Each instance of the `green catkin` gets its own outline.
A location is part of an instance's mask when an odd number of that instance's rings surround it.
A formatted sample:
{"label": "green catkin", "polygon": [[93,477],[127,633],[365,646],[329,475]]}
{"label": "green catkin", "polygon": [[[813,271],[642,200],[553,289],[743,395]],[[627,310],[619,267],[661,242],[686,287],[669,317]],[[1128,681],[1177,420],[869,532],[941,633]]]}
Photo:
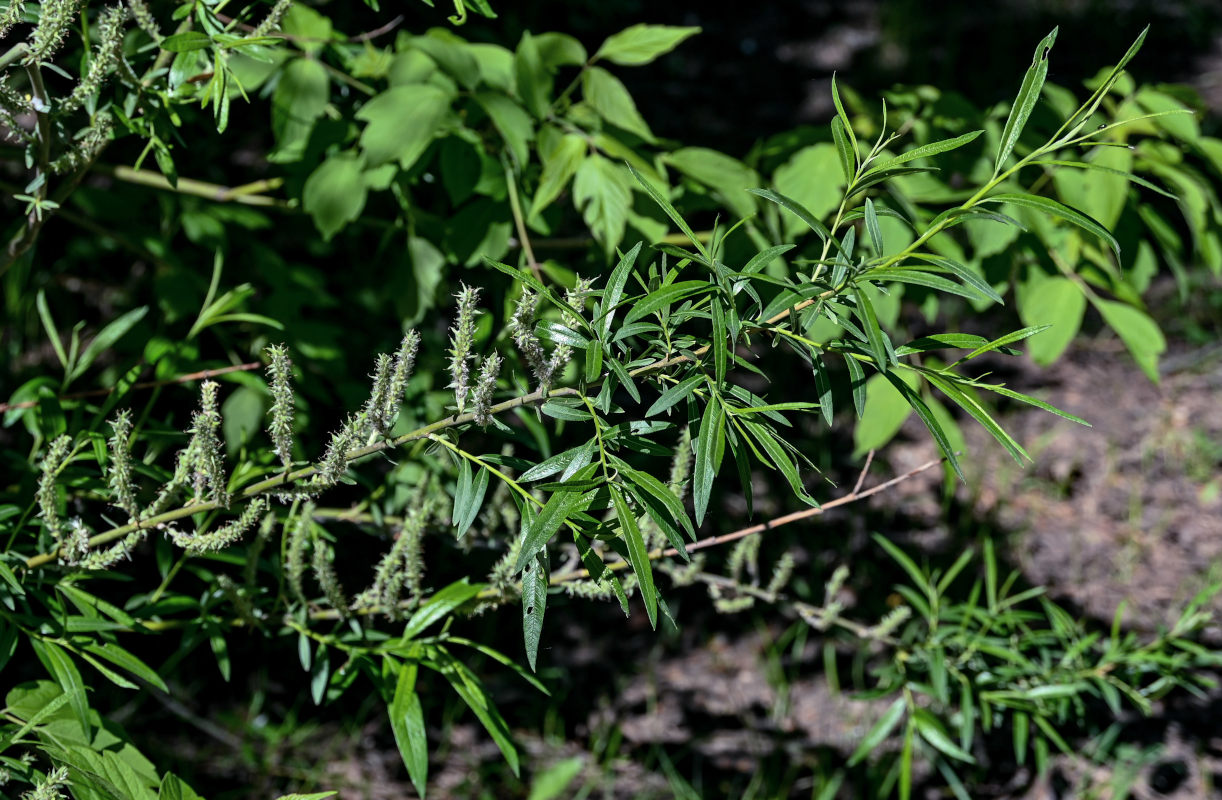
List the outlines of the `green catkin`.
{"label": "green catkin", "polygon": [[145,0],[128,0],[128,4],[136,24],[156,43],[160,43],[162,37],[160,29]]}
{"label": "green catkin", "polygon": [[753,579],[757,573],[758,554],[760,543],[760,536],[748,536],[739,540],[732,549],[727,562],[727,574],[736,583],[741,582],[744,568]]}
{"label": "green catkin", "polygon": [[388,428],[393,427],[405,397],[407,384],[412,376],[420,340],[419,335],[414,329],[404,335],[395,358],[382,416],[385,420]]}
{"label": "green catkin", "polygon": [[458,313],[450,332],[450,362],[449,369],[452,381],[448,388],[453,388],[455,392],[455,400],[458,413],[464,413],[470,388],[470,363],[477,315],[478,289],[461,285],[460,291],[456,294]]}
{"label": "green catkin", "polygon": [[50,171],[56,174],[79,171],[91,163],[110,140],[114,122],[112,116],[104,111],[95,115],[93,124],[86,128],[72,145],[62,154],[49,164]]}
{"label": "green catkin", "polygon": [[195,414],[190,432],[197,443],[196,472],[194,479],[194,487],[197,497],[207,489],[206,498],[222,507],[228,507],[230,501],[224,469],[222,444],[218,433],[222,419],[219,411],[218,396],[219,385],[212,381],[205,381],[201,386],[200,411]]}
{"label": "green catkin", "polygon": [[295,519],[290,520],[285,526],[288,537],[286,559],[286,577],[291,593],[301,603],[306,603],[304,591],[305,552],[310,540],[313,523],[312,518],[314,507],[313,502],[307,502],[301,508]]}
{"label": "green catkin", "polygon": [[196,443],[194,439],[188,441],[188,446],[177,453],[175,470],[170,480],[158,490],[158,494],[154,500],[142,513],[141,518],[148,519],[163,512],[178,495],[187,484],[195,469],[196,454],[198,449]]}
{"label": "green catkin", "polygon": [[0,39],[4,39],[15,25],[19,24],[23,20],[24,4],[24,0],[9,0],[7,7],[2,11],[0,11]]}
{"label": "green catkin", "polygon": [[258,627],[260,623],[255,611],[253,604],[242,588],[228,575],[222,574],[217,577],[217,586],[233,608],[238,618],[251,627]]}
{"label": "green catkin", "polygon": [[68,529],[66,538],[60,552],[60,562],[69,565],[76,565],[82,563],[89,554],[91,532],[80,518],[73,518],[68,521]]}
{"label": "green catkin", "polygon": [[403,520],[402,526],[391,547],[377,565],[373,584],[361,593],[354,602],[354,607],[377,607],[388,619],[395,620],[402,618],[403,612],[400,601],[405,591],[413,601],[418,600],[421,593],[424,572],[423,555],[423,533],[433,507],[428,503],[408,511]]}
{"label": "green catkin", "polygon": [[[6,138],[10,141],[18,143],[29,143],[35,141],[35,136],[30,132],[24,129],[18,121],[17,117],[29,111],[30,107],[29,101],[6,83],[0,81],[0,121],[6,130]],[[0,31],[0,39],[5,35]]]}
{"label": "green catkin", "polygon": [[359,414],[348,419],[340,429],[333,433],[322,461],[318,465],[316,474],[312,476],[309,486],[318,489],[328,488],[338,483],[347,470],[348,464],[347,453],[356,447],[362,430],[366,427],[364,414]]}
{"label": "green catkin", "polygon": [[98,93],[120,57],[123,44],[123,26],[128,13],[122,8],[113,7],[103,11],[98,19],[97,44],[85,75],[69,95],[61,101],[55,109],[56,114],[69,113],[79,108],[91,97]]}
{"label": "green catkin", "polygon": [[539,391],[546,393],[550,387],[552,376],[547,356],[538,338],[533,332],[533,328],[537,313],[539,297],[528,289],[524,289],[516,304],[514,313],[507,324],[507,332],[515,344],[536,379]]}
{"label": "green catkin", "polygon": [[136,500],[130,446],[132,427],[130,411],[124,410],[119,412],[111,422],[113,434],[109,441],[110,463],[107,470],[107,482],[112,495],[112,504],[127,514],[129,522],[139,521],[139,510]]}
{"label": "green catkin", "polygon": [[911,617],[911,608],[903,604],[892,610],[875,626],[869,629],[869,635],[876,638],[885,638],[892,634]]}
{"label": "green catkin", "polygon": [[175,544],[193,554],[217,552],[235,543],[242,538],[249,529],[253,527],[267,508],[267,499],[257,496],[249,502],[238,518],[208,533],[202,534],[185,534],[172,527],[166,529],[167,534]]}
{"label": "green catkin", "polygon": [[278,0],[263,21],[258,24],[250,34],[250,38],[257,38],[267,36],[278,29],[281,21],[292,3],[292,0]]}
{"label": "green catkin", "polygon": [[31,791],[22,795],[22,800],[66,800],[66,796],[61,790],[69,784],[69,769],[65,766],[60,766],[53,769],[41,780],[36,783]]}
{"label": "green catkin", "polygon": [[774,566],[772,575],[766,589],[769,594],[774,596],[786,586],[792,576],[795,565],[794,557],[786,551],[777,561]]}
{"label": "green catkin", "polygon": [[385,418],[385,410],[390,389],[392,362],[390,355],[383,353],[377,356],[372,388],[370,396],[364,409],[365,418],[369,421],[375,435],[383,435],[388,427]]}
{"label": "green catkin", "polygon": [[63,547],[63,525],[58,510],[58,493],[56,483],[59,472],[64,465],[72,445],[70,436],[62,435],[52,442],[43,460],[36,496],[45,530],[52,536],[57,548]]}
{"label": "green catkin", "polygon": [[484,358],[481,369],[473,394],[473,414],[475,423],[485,428],[492,423],[491,406],[502,361],[498,353],[494,352]]}
{"label": "green catkin", "polygon": [[30,50],[23,62],[28,65],[41,64],[49,61],[62,45],[75,20],[76,13],[82,0],[45,0],[40,7],[40,14],[30,44]]}
{"label": "green catkin", "polygon": [[147,537],[148,529],[139,529],[129,533],[120,541],[103,550],[93,550],[78,564],[81,568],[89,570],[105,570],[122,560],[129,559],[133,550]]}
{"label": "green catkin", "polygon": [[286,348],[282,345],[270,345],[265,351],[269,362],[267,370],[272,401],[268,414],[269,422],[267,430],[275,451],[286,471],[292,467],[292,458],[295,404],[291,383],[292,373],[292,364]]}
{"label": "green catkin", "polygon": [[315,579],[319,584],[330,607],[334,609],[344,618],[348,615],[349,605],[334,570],[332,548],[318,535],[316,530],[313,539],[312,568]]}

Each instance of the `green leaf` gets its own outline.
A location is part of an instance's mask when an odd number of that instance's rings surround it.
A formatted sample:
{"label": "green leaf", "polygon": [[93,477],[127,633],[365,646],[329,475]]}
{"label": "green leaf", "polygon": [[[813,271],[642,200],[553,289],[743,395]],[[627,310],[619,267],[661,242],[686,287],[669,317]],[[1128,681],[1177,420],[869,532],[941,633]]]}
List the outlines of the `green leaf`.
{"label": "green leaf", "polygon": [[623,255],[607,281],[601,302],[602,314],[601,321],[598,326],[603,341],[609,336],[617,305],[621,300],[625,288],[643,244],[638,241],[628,252]]}
{"label": "green leaf", "polygon": [[901,154],[885,162],[877,164],[870,169],[867,175],[871,175],[887,171],[901,164],[922,158],[926,158],[956,149],[973,141],[982,134],[984,130],[977,130],[960,136],[916,147]]}
{"label": "green leaf", "polygon": [[[1102,148],[1084,169],[1057,169],[1053,171],[1053,181],[1060,199],[1073,208],[1079,209],[1098,221],[1100,225],[1110,230],[1115,228],[1128,201],[1130,193],[1130,181],[1137,182],[1143,180],[1131,174],[1134,154],[1126,148]],[[1162,190],[1157,190],[1163,194],[1169,194]]]}
{"label": "green leaf", "polygon": [[880,256],[884,255],[884,244],[883,237],[877,214],[872,199],[867,198],[865,202],[864,211],[864,216],[866,225],[866,229],[876,254]]}
{"label": "green leaf", "polygon": [[303,209],[310,214],[324,240],[329,240],[349,223],[357,219],[365,205],[367,190],[363,177],[364,158],[354,153],[341,153],[326,159],[310,175],[304,185],[302,199]]}
{"label": "green leaf", "polygon": [[609,72],[599,67],[591,67],[582,72],[582,90],[585,101],[607,122],[638,136],[645,141],[652,143],[656,141],[646,122],[639,112],[633,99],[627,89],[621,81]]}
{"label": "green leaf", "polygon": [[403,641],[409,641],[435,622],[440,620],[473,598],[486,587],[483,583],[470,584],[465,578],[447,586],[434,594],[409,618],[401,637]]}
{"label": "green leaf", "polygon": [[968,763],[976,763],[974,758],[951,740],[938,720],[926,710],[918,708],[914,712],[914,721],[918,732],[922,738],[936,749],[948,757]]}
{"label": "green leaf", "polygon": [[554,455],[530,468],[519,476],[518,481],[522,483],[544,479],[562,471],[568,476],[590,463],[595,449],[596,439],[591,439],[583,444]]}
{"label": "green leaf", "polygon": [[1118,258],[1120,254],[1120,247],[1113,235],[1097,221],[1088,216],[1057,201],[1037,195],[1013,194],[1002,194],[989,197],[980,202],[993,203],[1010,203],[1014,205],[1035,210],[1064,220],[1098,237],[1110,246]]}
{"label": "green leaf", "polygon": [[704,383],[706,379],[703,374],[697,373],[670,387],[658,397],[646,412],[645,417],[653,416],[669,409],[689,396],[696,388]]}
{"label": "green leaf", "polygon": [[[798,151],[785,163],[777,168],[773,176],[773,184],[776,192],[804,210],[808,216],[822,220],[830,213],[836,210],[841,201],[845,184],[840,173],[838,149],[832,144],[825,142],[806,147]],[[783,231],[787,238],[796,236],[801,229],[803,219],[782,215]],[[820,235],[823,240],[827,237],[825,230]]]}
{"label": "green leaf", "polygon": [[580,211],[587,226],[608,255],[612,254],[623,238],[627,220],[627,211],[631,204],[631,180],[624,167],[598,154],[593,154],[583,160],[576,172],[573,187],[573,199],[575,207]]}
{"label": "green leaf", "polygon": [[648,550],[634,515],[628,506],[621,487],[612,483],[610,489],[620,527],[626,542],[630,563],[638,579],[642,597],[651,626],[656,629],[658,599],[653,580],[651,564]]}
{"label": "green leaf", "polygon": [[533,561],[528,563],[522,578],[522,592],[521,599],[524,642],[527,658],[532,671],[537,671],[536,662],[539,643],[545,614],[549,581],[548,572],[548,558],[546,549],[540,549],[535,555]]}
{"label": "green leaf", "polygon": [[712,149],[699,147],[684,147],[665,155],[664,160],[686,175],[718,192],[726,205],[739,217],[747,217],[756,212],[756,204],[748,194],[749,190],[760,185],[760,177],[757,172],[736,159]]}
{"label": "green leaf", "polygon": [[865,374],[860,362],[850,354],[845,354],[846,365],[850,374],[851,389],[855,411],[859,420],[864,414],[867,401],[867,394]]}
{"label": "green leaf", "polygon": [[847,766],[852,767],[859,763],[874,751],[888,736],[903,717],[906,706],[905,698],[901,696],[893,702],[865,736],[850,757]]}
{"label": "green leaf", "polygon": [[999,173],[1004,163],[1008,158],[1019,138],[1038,100],[1044,84],[1048,70],[1048,56],[1057,36],[1059,28],[1054,28],[1039,44],[1035,52],[1032,63],[1025,75],[1019,91],[1003,130],[995,160],[994,174]]}
{"label": "green leaf", "polygon": [[811,355],[813,373],[818,397],[818,403],[823,417],[827,425],[832,425],[834,410],[834,401],[830,379],[826,366],[820,353],[812,351]]}
{"label": "green leaf", "polygon": [[871,355],[875,362],[875,366],[881,370],[886,370],[889,364],[894,362],[892,350],[886,335],[881,329],[873,306],[866,292],[861,290],[860,286],[854,285],[853,294],[857,307],[858,316],[862,323]]}
{"label": "green leaf", "polygon": [[516,102],[504,94],[493,91],[481,91],[474,94],[475,99],[488,115],[504,141],[518,169],[524,169],[529,160],[529,142],[535,138],[535,127],[531,116]]}
{"label": "green leaf", "polygon": [[356,112],[356,119],[368,122],[360,138],[360,145],[370,167],[375,167],[395,159],[402,169],[408,169],[419,159],[435,136],[441,132],[440,123],[450,107],[450,94],[433,84],[411,84],[389,88],[377,95]]}
{"label": "green leaf", "polygon": [[714,287],[706,281],[686,281],[664,285],[647,295],[642,299],[633,303],[629,312],[624,321],[625,325],[653,313],[661,311],[665,307],[703,292],[711,291]]}
{"label": "green leaf", "polygon": [[541,156],[543,171],[527,217],[532,219],[558,197],[575,173],[587,153],[588,147],[584,138],[575,134],[564,134],[545,159]]}
{"label": "green leaf", "polygon": [[470,462],[462,457],[459,466],[459,475],[455,493],[451,519],[455,527],[455,534],[460,540],[472,525],[482,506],[489,480],[488,470],[482,467],[473,476]]}
{"label": "green leaf", "polygon": [[[851,180],[860,158],[855,134],[853,130],[851,121],[847,114],[842,102],[835,73],[833,73],[831,85],[833,100],[840,123],[841,131],[847,140],[852,169],[845,168],[846,181]],[[836,126],[833,124],[833,135],[836,136]]]}
{"label": "green leaf", "polygon": [[162,777],[158,793],[158,800],[204,800],[192,788],[172,773],[168,772]]}
{"label": "green leaf", "polygon": [[[891,440],[903,425],[912,409],[905,399],[882,374],[877,374],[864,381],[864,400],[859,422],[854,430],[854,458],[859,457],[870,450],[877,449]],[[909,374],[904,372],[903,379],[909,379]],[[845,360],[853,361],[851,357]]]}
{"label": "green leaf", "polygon": [[439,650],[441,671],[456,692],[492,737],[516,777],[520,773],[520,760],[507,725],[482,683],[469,669],[443,650]]}
{"label": "green leaf", "polygon": [[540,119],[544,117],[550,106],[550,93],[553,81],[548,71],[544,68],[538,48],[530,32],[526,31],[522,36],[514,55],[514,72],[519,96],[523,104],[532,116]]}
{"label": "green leaf", "polygon": [[164,692],[170,691],[162,678],[150,667],[138,658],[118,645],[110,642],[105,642],[101,644],[91,643],[85,645],[83,649],[87,652],[104,659],[145,681]]}
{"label": "green leaf", "polygon": [[936,444],[958,477],[966,483],[966,478],[956,455],[955,450],[941,424],[923,399],[908,382],[891,372],[884,373],[884,375],[900,393],[908,404],[914,409],[933,437]]}
{"label": "green leaf", "polygon": [[628,163],[627,168],[632,175],[654,201],[687,237],[700,254],[704,257],[705,261],[709,261],[709,252],[704,244],[670,202],[658,189],[655,185],[644,178],[632,165]]}
{"label": "green leaf", "polygon": [[543,548],[568,517],[586,509],[593,500],[594,491],[582,494],[570,492],[557,492],[552,495],[537,515],[523,514],[522,521],[523,528],[521,548],[513,572],[521,572],[529,561]]}
{"label": "green leaf", "polygon": [[1106,322],[1120,337],[1138,365],[1149,379],[1155,383],[1159,382],[1158,359],[1166,348],[1166,341],[1156,322],[1143,311],[1123,303],[1092,297],[1091,302],[1101,314]]}
{"label": "green leaf", "polygon": [[179,53],[205,49],[211,46],[212,42],[211,38],[205,34],[197,31],[186,31],[181,33],[176,33],[162,39],[159,46],[163,50],[168,52]]}
{"label": "green leaf", "polygon": [[97,358],[101,354],[109,349],[138,323],[147,314],[148,306],[143,306],[126,313],[106,325],[94,338],[81,354],[68,378],[69,383],[81,376]]}
{"label": "green leaf", "polygon": [[[634,468],[615,456],[611,456],[611,460],[617,471],[664,507],[671,517],[684,527],[690,538],[695,539],[695,530],[681,502],[676,496],[675,490],[651,474]],[[642,498],[647,507],[650,505],[648,498]],[[675,546],[682,554],[683,547]]]}
{"label": "green leaf", "polygon": [[910,257],[924,261],[939,267],[951,273],[960,279],[965,284],[997,303],[1004,304],[1004,300],[993,287],[976,272],[970,268],[952,259],[921,253],[914,253]]}
{"label": "green leaf", "polygon": [[330,99],[330,78],[321,62],[308,58],[296,58],[289,61],[282,71],[272,96],[272,130],[276,143],[276,155],[281,158],[299,158],[305,147],[316,120],[324,114]]}
{"label": "green leaf", "polygon": [[720,466],[718,455],[725,433],[725,416],[716,400],[710,398],[704,410],[696,441],[695,461],[693,479],[693,497],[697,526],[702,524],[710,500],[713,480]]}
{"label": "green leaf", "polygon": [[829,230],[804,207],[795,200],[772,190],[762,189],[751,189],[752,193],[771,201],[779,205],[792,213],[814,231],[821,241],[826,242],[832,238]]}
{"label": "green leaf", "polygon": [[69,655],[58,645],[45,639],[29,639],[30,644],[39,660],[68,697],[70,704],[86,738],[90,738],[91,732],[88,701],[85,684],[76,666]]}
{"label": "green leaf", "polygon": [[1049,365],[1058,359],[1079,331],[1087,303],[1083,290],[1074,282],[1061,276],[1052,276],[1038,282],[1034,288],[1022,294],[1019,312],[1022,320],[1030,326],[1048,324],[1050,328],[1028,339],[1027,351],[1035,362],[1043,366]]}
{"label": "green leaf", "polygon": [[624,66],[637,66],[647,64],[672,50],[685,40],[701,31],[700,27],[680,27],[639,23],[607,38],[595,55],[595,59],[600,59]]}
{"label": "green leaf", "polygon": [[578,755],[570,758],[559,761],[536,775],[532,781],[530,792],[527,800],[553,800],[562,796],[575,796],[571,793],[565,795],[566,790],[572,782],[580,773],[584,765],[584,759]]}
{"label": "green leaf", "polygon": [[846,185],[852,182],[856,175],[857,166],[855,151],[850,143],[849,137],[844,123],[838,115],[832,119],[830,126],[842,173]]}

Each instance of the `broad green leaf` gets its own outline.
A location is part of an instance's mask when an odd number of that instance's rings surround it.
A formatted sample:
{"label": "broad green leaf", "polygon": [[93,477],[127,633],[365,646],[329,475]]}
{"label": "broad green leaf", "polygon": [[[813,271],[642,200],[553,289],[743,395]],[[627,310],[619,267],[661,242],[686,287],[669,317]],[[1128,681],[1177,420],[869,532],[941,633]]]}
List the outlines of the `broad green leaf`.
{"label": "broad green leaf", "polygon": [[594,491],[583,494],[569,492],[557,492],[552,495],[537,515],[523,514],[522,545],[513,571],[521,572],[526,565],[547,543],[568,517],[586,509],[593,500]]}
{"label": "broad green leaf", "polygon": [[1092,297],[1091,302],[1101,314],[1106,322],[1120,337],[1138,365],[1149,379],[1155,383],[1159,382],[1158,359],[1166,348],[1166,341],[1156,322],[1144,312],[1127,304]]}
{"label": "broad green leaf", "polygon": [[323,115],[330,98],[330,79],[321,62],[308,58],[294,58],[288,62],[281,73],[272,97],[272,130],[277,146],[277,153],[296,158],[304,149],[306,142],[317,119]]}
{"label": "broad green leaf", "polygon": [[564,134],[545,159],[541,157],[543,171],[529,210],[528,218],[533,218],[556,199],[576,172],[587,152],[588,147],[583,137],[573,134]]}
{"label": "broad green leaf", "polygon": [[542,63],[552,72],[563,66],[582,66],[587,60],[587,53],[585,47],[574,37],[560,33],[546,32],[534,36],[535,43]]}
{"label": "broad green leaf", "polygon": [[783,229],[787,238],[796,236],[804,223],[817,233],[822,241],[831,236],[820,220],[836,209],[841,200],[845,184],[841,175],[837,150],[832,143],[821,143],[801,149],[776,170],[773,176],[776,198],[756,192],[756,194],[777,203],[791,212],[795,216],[782,215]]}
{"label": "broad green leaf", "polygon": [[523,33],[514,57],[514,69],[518,94],[523,104],[533,117],[543,119],[550,106],[550,92],[553,82],[552,78],[544,66],[537,46],[531,34],[529,31]]}
{"label": "broad green leaf", "polygon": [[584,159],[576,171],[573,187],[573,199],[575,207],[580,211],[587,226],[602,246],[609,257],[623,238],[627,219],[627,210],[631,203],[631,179],[624,167],[596,153]]}
{"label": "broad green leaf", "polygon": [[349,223],[358,218],[365,205],[367,190],[363,177],[364,160],[362,156],[351,152],[337,154],[326,159],[311,173],[304,186],[302,200],[303,208],[313,219],[324,240],[328,240]]}
{"label": "broad green leaf", "polygon": [[464,578],[447,586],[434,594],[409,618],[401,637],[403,641],[408,641],[476,596],[486,585],[478,583],[472,585]]}
{"label": "broad green leaf", "polygon": [[543,626],[549,581],[547,552],[544,547],[538,551],[532,561],[527,564],[522,579],[522,592],[521,599],[524,642],[528,662],[532,671],[537,671],[536,663],[538,648]]}
{"label": "broad green leaf", "polygon": [[698,526],[702,524],[711,495],[713,480],[720,466],[718,455],[719,446],[725,435],[725,416],[716,400],[710,398],[704,410],[696,440],[695,462],[692,482],[696,522]]}
{"label": "broad green leaf", "polygon": [[646,122],[639,112],[633,99],[627,89],[621,81],[609,72],[599,67],[591,67],[582,72],[582,90],[585,101],[607,122],[632,133],[649,143],[656,141]]}
{"label": "broad green leaf", "polygon": [[626,542],[630,563],[637,578],[646,610],[651,626],[656,629],[658,599],[653,580],[651,564],[648,551],[634,514],[629,507],[620,487],[612,483],[611,493],[620,527]]}
{"label": "broad green leaf", "polygon": [[888,171],[902,164],[921,158],[926,158],[956,149],[973,141],[982,134],[984,130],[977,130],[960,136],[920,146],[904,152],[888,161],[877,164],[871,168],[867,174],[871,175]]}
{"label": "broad green leaf", "polygon": [[686,175],[718,192],[725,203],[738,217],[747,217],[756,212],[756,205],[748,191],[761,183],[759,174],[738,160],[715,150],[699,147],[684,147],[664,156],[664,160]]}
{"label": "broad green leaf", "polygon": [[360,145],[369,166],[375,167],[394,159],[402,169],[408,169],[418,160],[434,137],[440,132],[440,123],[450,106],[450,95],[444,90],[431,84],[414,84],[390,88],[374,97],[356,112],[356,118],[367,123],[360,137]]}
{"label": "broad green leaf", "polygon": [[519,171],[524,168],[529,160],[529,142],[535,138],[534,122],[529,114],[516,102],[500,92],[492,91],[475,92],[474,98],[487,114],[504,141]]}
{"label": "broad green leaf", "polygon": [[283,33],[294,39],[293,44],[310,53],[316,53],[324,47],[333,34],[333,26],[330,18],[302,4],[293,4],[284,15],[281,25]]}
{"label": "broad green leaf", "polygon": [[451,520],[455,527],[455,534],[460,540],[472,525],[482,506],[489,480],[488,470],[482,467],[473,475],[469,460],[460,458],[458,481],[456,487]]}
{"label": "broad green leaf", "polygon": [[639,23],[609,37],[603,43],[595,55],[595,59],[600,59],[624,66],[637,66],[650,63],[658,57],[671,51],[686,39],[700,32],[700,27],[680,27]]}
{"label": "broad green leaf", "polygon": [[448,74],[454,78],[467,90],[473,90],[480,81],[480,64],[467,42],[448,29],[439,27],[431,29],[425,35],[412,37],[409,46],[424,52]]}
{"label": "broad green leaf", "polygon": [[1111,247],[1119,258],[1120,247],[1113,235],[1097,221],[1088,216],[1057,201],[1037,195],[1011,194],[1001,194],[989,197],[980,202],[993,203],[1010,203],[1014,205],[1035,210],[1062,219],[1100,238]]}
{"label": "broad green leaf", "polygon": [[632,304],[630,310],[623,323],[628,324],[636,320],[662,310],[666,306],[685,299],[702,292],[711,291],[714,287],[705,281],[684,281],[663,286],[647,295],[642,299]]}
{"label": "broad green leaf", "polygon": [[1058,28],[1054,28],[1039,44],[1035,52],[1032,63],[1025,75],[1019,91],[1003,130],[995,160],[994,174],[998,174],[1014,148],[1038,100],[1048,72],[1048,56],[1057,36]]}
{"label": "broad green leaf", "polygon": [[157,795],[158,800],[204,800],[192,788],[171,772],[167,772],[162,778]]}
{"label": "broad green leaf", "polygon": [[906,707],[905,698],[901,696],[896,699],[867,733],[849,759],[847,766],[852,767],[859,763],[874,751],[888,736],[903,717]]}
{"label": "broad green leaf", "polygon": [[1019,313],[1024,322],[1030,326],[1045,324],[1050,325],[1049,329],[1028,339],[1027,349],[1035,363],[1046,366],[1057,360],[1079,331],[1087,303],[1083,290],[1072,281],[1060,276],[1052,276],[1038,282],[1033,289],[1023,293]]}

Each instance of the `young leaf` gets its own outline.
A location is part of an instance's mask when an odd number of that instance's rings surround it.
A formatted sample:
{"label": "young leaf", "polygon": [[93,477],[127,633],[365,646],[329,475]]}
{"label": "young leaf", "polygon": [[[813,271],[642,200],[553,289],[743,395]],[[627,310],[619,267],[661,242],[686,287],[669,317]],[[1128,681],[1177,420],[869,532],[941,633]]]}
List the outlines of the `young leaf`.
{"label": "young leaf", "polygon": [[830,426],[832,423],[834,410],[832,389],[829,375],[821,354],[812,351],[811,356],[816,388],[819,400],[820,409],[826,423]]}
{"label": "young leaf", "polygon": [[1032,63],[1025,75],[1019,91],[1003,130],[995,160],[994,175],[1000,173],[1003,164],[1010,155],[1038,100],[1044,84],[1048,70],[1048,56],[1057,36],[1058,28],[1054,28],[1040,43],[1035,52]]}
{"label": "young leaf", "polygon": [[413,785],[421,798],[425,797],[428,772],[427,736],[420,699],[415,687],[418,666],[414,662],[400,666],[392,701],[388,709],[392,730],[396,743]]}
{"label": "young leaf", "polygon": [[481,467],[473,478],[470,463],[466,458],[460,458],[459,477],[454,499],[454,506],[451,518],[455,528],[457,538],[461,539],[472,525],[482,506],[489,480],[488,470]]}
{"label": "young leaf", "polygon": [[[834,105],[850,150],[851,163],[853,167],[852,171],[846,170],[846,180],[851,180],[859,161],[859,157],[857,141],[849,118],[842,103],[835,74],[833,74],[831,85]],[[835,136],[835,125],[832,130]]]}
{"label": "young leaf", "polygon": [[959,463],[955,450],[941,425],[921,396],[907,383],[891,372],[882,373],[901,394],[916,412],[932,435],[938,447],[960,480],[966,482],[966,478]]}
{"label": "young leaf", "polygon": [[886,370],[894,360],[890,355],[892,351],[885,333],[881,329],[871,302],[865,292],[859,286],[853,286],[853,295],[857,304],[858,317],[862,322],[866,339],[876,367],[880,370]]}
{"label": "young leaf", "polygon": [[863,368],[858,360],[851,354],[845,354],[845,360],[850,376],[851,389],[855,411],[859,419],[864,415],[866,403],[866,380]]}
{"label": "young leaf", "polygon": [[657,595],[653,580],[651,564],[648,551],[635,517],[628,505],[622,490],[618,485],[611,484],[611,493],[618,520],[626,542],[630,563],[637,577],[651,626],[656,629],[657,615]]}
{"label": "young leaf", "polygon": [[601,306],[603,310],[600,327],[601,335],[604,340],[609,335],[617,306],[622,298],[625,287],[629,278],[632,273],[633,267],[643,245],[640,241],[623,255],[608,280],[603,294]]}
{"label": "young leaf", "polygon": [[917,159],[930,157],[959,148],[973,141],[982,134],[984,130],[977,130],[960,136],[923,145],[904,152],[893,158],[872,167],[866,175],[874,176],[879,173],[886,172],[900,165]]}
{"label": "young leaf", "polygon": [[603,43],[595,55],[595,59],[603,59],[622,66],[637,66],[647,64],[672,50],[685,40],[701,31],[700,27],[682,27],[639,23],[609,37]]}
{"label": "young leaf", "polygon": [[846,132],[846,128],[840,117],[834,117],[831,122],[831,129],[842,171],[846,184],[851,183],[856,175],[856,158],[849,140],[849,136]]}
{"label": "young leaf", "polygon": [[534,560],[525,570],[522,581],[522,595],[521,599],[524,641],[528,661],[532,671],[537,671],[536,666],[537,653],[542,630],[546,606],[548,585],[548,559],[546,549],[542,549],[536,553]]}
{"label": "young leaf", "polygon": [[884,252],[884,244],[880,225],[878,220],[878,216],[872,199],[867,198],[865,202],[864,211],[864,215],[867,231],[876,254],[882,256]]}
{"label": "young leaf", "polygon": [[434,623],[449,615],[454,610],[473,598],[484,588],[484,584],[470,584],[465,578],[448,585],[436,593],[416,611],[408,621],[401,636],[403,641],[409,641]]}
{"label": "young leaf", "polygon": [[705,281],[697,281],[693,280],[669,284],[661,287],[633,304],[624,321],[626,325],[647,315],[660,311],[664,307],[702,292],[709,291],[716,287]]}

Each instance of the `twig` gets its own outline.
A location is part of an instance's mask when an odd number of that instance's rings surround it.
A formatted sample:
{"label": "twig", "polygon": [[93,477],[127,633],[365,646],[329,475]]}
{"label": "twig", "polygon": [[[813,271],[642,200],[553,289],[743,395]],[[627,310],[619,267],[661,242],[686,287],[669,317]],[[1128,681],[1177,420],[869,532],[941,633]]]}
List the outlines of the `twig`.
{"label": "twig", "polygon": [[534,254],[526,229],[517,190],[516,177],[507,159],[503,157],[503,164],[512,214],[522,248],[530,268],[536,279],[541,279],[541,271]]}
{"label": "twig", "polygon": [[851,494],[856,494],[860,489],[868,472],[875,454],[875,450],[871,449],[867,455],[865,463],[861,470]]}
{"label": "twig", "polygon": [[265,196],[264,192],[276,190],[283,185],[283,178],[264,179],[235,187],[229,187],[189,178],[179,178],[174,186],[165,176],[159,173],[122,166],[96,165],[95,171],[123,181],[148,187],[200,197],[218,202],[234,202],[246,205],[285,208],[292,207],[286,200]]}
{"label": "twig", "polygon": [[[262,368],[263,364],[259,362],[250,362],[238,365],[215,369],[208,369],[163,380],[143,382],[132,385],[131,390],[154,388],[188,382],[196,380],[206,380],[216,376],[242,371],[248,371]],[[115,391],[115,387],[91,390],[62,395],[58,400],[71,400],[110,395]],[[23,401],[15,403],[0,403],[0,413],[12,410],[37,406],[39,401]]]}
{"label": "twig", "polygon": [[[372,30],[349,37],[326,38],[301,36],[280,31],[270,34],[271,38],[282,38],[286,40],[298,42],[331,43],[355,43],[369,41],[392,31],[400,25],[405,19],[404,15],[399,15],[387,23]],[[237,22],[236,27],[246,32],[252,32],[257,28],[247,23]],[[228,25],[235,22],[233,18],[223,14],[217,13],[216,18]]]}

